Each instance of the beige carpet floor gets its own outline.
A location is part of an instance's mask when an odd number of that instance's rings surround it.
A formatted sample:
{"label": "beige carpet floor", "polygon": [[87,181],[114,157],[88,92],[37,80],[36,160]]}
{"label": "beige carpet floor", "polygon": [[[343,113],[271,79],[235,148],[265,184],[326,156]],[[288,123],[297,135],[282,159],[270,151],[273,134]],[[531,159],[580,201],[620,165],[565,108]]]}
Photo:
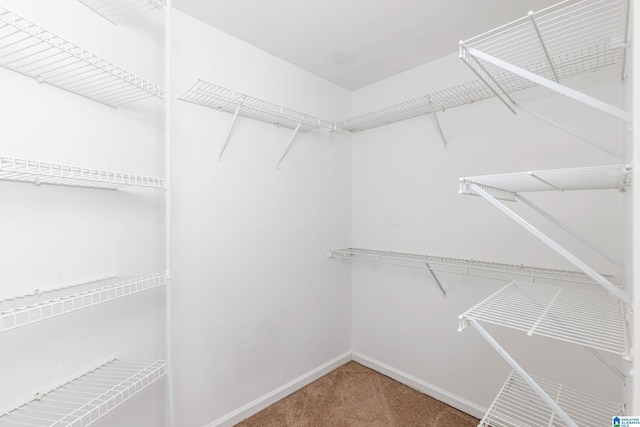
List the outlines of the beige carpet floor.
{"label": "beige carpet floor", "polygon": [[354,362],[349,362],[237,425],[241,427],[320,427],[329,426],[352,427],[476,427],[479,421],[473,417],[408,387],[392,379]]}

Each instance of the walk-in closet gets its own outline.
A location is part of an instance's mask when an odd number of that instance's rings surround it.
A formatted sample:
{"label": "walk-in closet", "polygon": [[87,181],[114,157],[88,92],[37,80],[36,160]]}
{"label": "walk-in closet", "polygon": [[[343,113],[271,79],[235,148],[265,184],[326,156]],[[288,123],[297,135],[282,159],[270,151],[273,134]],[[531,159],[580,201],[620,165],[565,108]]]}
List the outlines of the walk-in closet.
{"label": "walk-in closet", "polygon": [[3,130],[0,144],[1,244],[0,255],[0,426],[136,427],[325,426],[448,426],[465,422],[484,427],[640,425],[639,332],[640,220],[637,169],[640,92],[638,83],[640,6],[633,0],[337,1],[315,2],[228,0],[0,0],[0,110]]}

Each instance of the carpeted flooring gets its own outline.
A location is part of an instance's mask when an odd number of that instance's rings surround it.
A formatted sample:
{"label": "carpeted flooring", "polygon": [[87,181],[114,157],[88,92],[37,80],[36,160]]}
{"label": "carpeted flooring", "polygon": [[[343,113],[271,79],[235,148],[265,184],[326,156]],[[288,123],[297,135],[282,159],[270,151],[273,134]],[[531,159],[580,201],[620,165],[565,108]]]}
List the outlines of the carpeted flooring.
{"label": "carpeted flooring", "polygon": [[356,427],[476,427],[479,421],[473,417],[408,387],[392,379],[354,362],[349,362],[253,416],[236,425],[240,427],[322,427],[327,426]]}

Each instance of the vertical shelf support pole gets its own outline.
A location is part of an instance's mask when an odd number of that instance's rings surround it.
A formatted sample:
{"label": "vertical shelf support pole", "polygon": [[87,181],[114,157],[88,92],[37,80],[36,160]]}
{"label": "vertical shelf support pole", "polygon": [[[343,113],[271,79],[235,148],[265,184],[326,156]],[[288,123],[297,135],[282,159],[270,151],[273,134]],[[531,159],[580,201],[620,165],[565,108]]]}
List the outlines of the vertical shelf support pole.
{"label": "vertical shelf support pole", "polygon": [[444,297],[446,297],[446,292],[440,281],[428,262],[425,261],[425,264],[433,278],[436,283],[440,289]]}
{"label": "vertical shelf support pole", "polygon": [[565,412],[534,380],[495,340],[485,329],[481,327],[475,319],[467,319],[467,322],[473,326],[480,334],[494,349],[540,397],[564,422],[568,426],[577,427],[577,425]]}
{"label": "vertical shelf support pole", "polygon": [[547,79],[536,74],[494,57],[474,48],[468,48],[467,51],[472,57],[481,59],[525,79],[582,103],[630,123],[633,119],[630,113],[612,105],[560,84]]}
{"label": "vertical shelf support pole", "polygon": [[535,19],[535,15],[533,11],[530,11],[528,15],[531,21],[539,41],[542,49],[544,53],[550,68],[553,74],[555,81],[559,83],[559,78],[557,74],[552,61],[537,24]]}
{"label": "vertical shelf support pole", "polygon": [[469,181],[465,183],[476,193],[513,220],[556,252],[610,292],[631,307],[633,300],[622,289],[618,288],[582,261],[554,241],[514,212],[502,204],[476,184]]}
{"label": "vertical shelf support pole", "polygon": [[605,145],[591,139],[573,130],[569,129],[554,121],[528,108],[518,104],[516,108],[535,118],[568,134],[596,148],[625,162],[625,156],[617,151],[608,147]]}
{"label": "vertical shelf support pole", "polygon": [[621,262],[610,256],[605,252],[583,236],[563,223],[553,216],[526,198],[516,193],[517,198],[538,213],[570,235],[581,242],[592,250],[600,255],[619,268],[624,270],[624,266]]}
{"label": "vertical shelf support pole", "polygon": [[172,327],[172,300],[171,296],[173,291],[172,266],[171,252],[172,248],[171,242],[172,222],[172,165],[171,161],[172,145],[171,127],[172,113],[172,92],[171,88],[172,80],[171,72],[172,38],[172,0],[167,0],[165,7],[165,82],[166,91],[164,124],[165,128],[165,180],[166,184],[165,199],[165,252],[166,306],[165,321],[167,372],[167,386],[169,413],[169,427],[176,427],[175,412],[175,400],[173,384]]}
{"label": "vertical shelf support pole", "polygon": [[302,124],[301,120],[297,125],[290,138],[276,165],[276,168],[280,169],[280,165],[291,146],[294,139],[300,128]]}
{"label": "vertical shelf support pole", "polygon": [[236,107],[229,127],[224,141],[219,152],[218,156],[218,160],[222,160],[222,157],[227,145],[229,140],[236,120],[242,105],[240,102]]}

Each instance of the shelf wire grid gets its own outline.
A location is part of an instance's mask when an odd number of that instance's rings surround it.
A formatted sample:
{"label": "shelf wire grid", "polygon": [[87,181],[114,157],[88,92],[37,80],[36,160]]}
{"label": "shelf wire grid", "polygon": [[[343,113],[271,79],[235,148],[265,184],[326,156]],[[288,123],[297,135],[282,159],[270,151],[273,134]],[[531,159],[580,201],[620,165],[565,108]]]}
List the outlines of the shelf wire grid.
{"label": "shelf wire grid", "polygon": [[[435,256],[431,255],[357,248],[346,248],[344,249],[329,249],[331,256],[337,259],[344,259],[352,261],[364,261],[422,269],[429,269],[442,272],[500,280],[512,280],[517,277],[525,277],[532,281],[539,279],[555,280],[564,282],[594,284],[596,283],[584,273],[577,271],[544,268],[521,265],[491,262],[457,258]],[[603,276],[611,280],[613,276],[604,274]],[[430,268],[426,267],[427,262]]]}
{"label": "shelf wire grid", "polygon": [[[479,427],[558,427],[566,425],[514,370],[510,375],[479,424]],[[538,377],[533,377],[536,382],[569,416],[578,425],[582,427],[599,427],[611,424],[611,416],[620,415],[620,405],[588,394],[572,388]]]}
{"label": "shelf wire grid", "polygon": [[472,319],[526,332],[529,336],[539,335],[627,357],[629,353],[628,331],[624,303],[614,296],[599,290],[573,288],[513,281],[460,316],[460,331],[467,326],[467,320]]}
{"label": "shelf wire grid", "polygon": [[477,37],[462,42],[461,57],[481,79],[455,86],[337,123],[338,128],[353,132],[358,132],[460,106],[499,96],[507,102],[519,104],[555,95],[555,92],[489,63],[470,57],[467,48],[475,48],[551,80],[557,76],[560,83],[577,90],[622,80],[624,71],[627,34],[627,0],[583,0],[579,1],[566,1],[533,14],[549,55],[548,59],[530,17],[525,17]]}
{"label": "shelf wire grid", "polygon": [[33,183],[37,185],[44,184],[70,186],[100,189],[114,189],[131,186],[165,189],[165,179],[160,178],[122,173],[46,162],[9,157],[0,157],[0,180]]}
{"label": "shelf wire grid", "polygon": [[0,299],[0,333],[79,310],[159,287],[165,285],[165,276],[161,274],[131,278],[120,278],[116,277],[75,285],[33,292],[28,294]]}
{"label": "shelf wire grid", "polygon": [[163,377],[167,371],[167,364],[163,361],[131,361],[114,359],[108,363],[38,397],[30,402],[0,416],[0,426],[19,426],[84,427],[90,425],[140,392]]}
{"label": "shelf wire grid", "polygon": [[461,57],[485,83],[495,88],[496,83],[516,104],[554,94],[554,92],[487,62],[470,56],[468,49],[473,48],[548,79],[553,80],[573,89],[579,89],[622,80],[624,76],[625,56],[628,33],[628,0],[568,0],[529,15],[470,39],[461,42]]}
{"label": "shelf wire grid", "polygon": [[300,123],[300,131],[322,130],[331,131],[335,130],[335,124],[327,121],[259,99],[200,80],[178,99],[184,101],[233,114],[240,105],[238,115],[295,130]]}
{"label": "shelf wire grid", "polygon": [[163,10],[166,6],[166,0],[78,0],[111,22],[117,24],[125,21],[131,17],[143,13],[155,10]]}
{"label": "shelf wire grid", "polygon": [[154,96],[164,98],[165,94],[164,90],[134,74],[123,69],[95,54],[78,46],[48,30],[0,6],[0,66],[7,68],[38,80],[104,104],[115,107]]}
{"label": "shelf wire grid", "polygon": [[498,199],[514,201],[516,193],[544,191],[600,190],[616,189],[623,190],[628,186],[631,173],[631,167],[624,165],[611,165],[605,166],[534,171],[486,175],[460,178],[460,193],[475,195],[475,191],[469,186],[470,183],[478,185],[490,194]]}

